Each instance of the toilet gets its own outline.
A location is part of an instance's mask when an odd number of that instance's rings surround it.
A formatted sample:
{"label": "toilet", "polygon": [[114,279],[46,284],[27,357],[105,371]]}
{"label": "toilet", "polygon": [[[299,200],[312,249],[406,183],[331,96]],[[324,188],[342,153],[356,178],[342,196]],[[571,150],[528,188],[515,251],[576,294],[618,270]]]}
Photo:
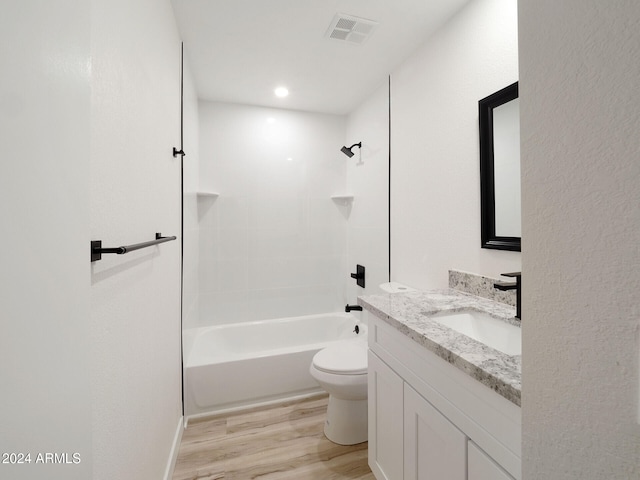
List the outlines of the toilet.
{"label": "toilet", "polygon": [[327,415],[324,428],[325,436],[332,442],[343,445],[353,445],[367,441],[368,434],[367,411],[367,343],[365,337],[352,340],[345,340],[319,351],[313,358],[310,368],[310,374],[330,396],[327,409]]}

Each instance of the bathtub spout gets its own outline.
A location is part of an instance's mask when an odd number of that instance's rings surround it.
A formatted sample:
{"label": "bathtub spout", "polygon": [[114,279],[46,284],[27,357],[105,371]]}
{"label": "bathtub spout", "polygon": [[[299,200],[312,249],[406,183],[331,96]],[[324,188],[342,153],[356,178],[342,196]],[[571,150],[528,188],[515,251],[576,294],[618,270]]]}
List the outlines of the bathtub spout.
{"label": "bathtub spout", "polygon": [[358,305],[348,305],[348,303],[345,307],[345,312],[349,313],[349,312],[353,310],[357,311],[361,311],[364,309],[360,306]]}

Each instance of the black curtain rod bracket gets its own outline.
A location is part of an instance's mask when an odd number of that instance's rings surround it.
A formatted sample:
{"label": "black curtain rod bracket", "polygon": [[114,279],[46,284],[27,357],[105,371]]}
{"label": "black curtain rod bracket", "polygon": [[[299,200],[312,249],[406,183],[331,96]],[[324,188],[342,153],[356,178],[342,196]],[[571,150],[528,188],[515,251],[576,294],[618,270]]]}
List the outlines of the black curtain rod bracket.
{"label": "black curtain rod bracket", "polygon": [[102,260],[102,254],[116,254],[120,255],[166,242],[176,240],[176,236],[163,237],[160,233],[156,233],[155,240],[126,246],[103,248],[101,240],[91,241],[91,262]]}

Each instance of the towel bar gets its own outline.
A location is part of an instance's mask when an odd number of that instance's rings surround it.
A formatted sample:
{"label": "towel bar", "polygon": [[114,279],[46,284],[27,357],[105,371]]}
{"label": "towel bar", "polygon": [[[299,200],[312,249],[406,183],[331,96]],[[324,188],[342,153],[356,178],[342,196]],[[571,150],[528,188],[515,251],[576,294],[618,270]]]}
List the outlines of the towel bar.
{"label": "towel bar", "polygon": [[103,254],[125,254],[137,250],[170,241],[176,240],[176,236],[163,237],[160,233],[156,233],[156,238],[154,240],[126,246],[103,248],[101,240],[91,241],[91,262],[101,260]]}

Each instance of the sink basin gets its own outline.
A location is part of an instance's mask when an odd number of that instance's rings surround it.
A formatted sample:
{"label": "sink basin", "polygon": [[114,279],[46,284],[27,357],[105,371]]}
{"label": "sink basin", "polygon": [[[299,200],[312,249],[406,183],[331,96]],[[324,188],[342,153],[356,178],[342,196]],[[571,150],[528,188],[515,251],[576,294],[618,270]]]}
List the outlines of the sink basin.
{"label": "sink basin", "polygon": [[432,319],[443,325],[490,347],[509,355],[521,355],[521,331],[520,327],[508,323],[492,317],[485,313],[474,311],[464,311],[460,312],[435,314]]}

